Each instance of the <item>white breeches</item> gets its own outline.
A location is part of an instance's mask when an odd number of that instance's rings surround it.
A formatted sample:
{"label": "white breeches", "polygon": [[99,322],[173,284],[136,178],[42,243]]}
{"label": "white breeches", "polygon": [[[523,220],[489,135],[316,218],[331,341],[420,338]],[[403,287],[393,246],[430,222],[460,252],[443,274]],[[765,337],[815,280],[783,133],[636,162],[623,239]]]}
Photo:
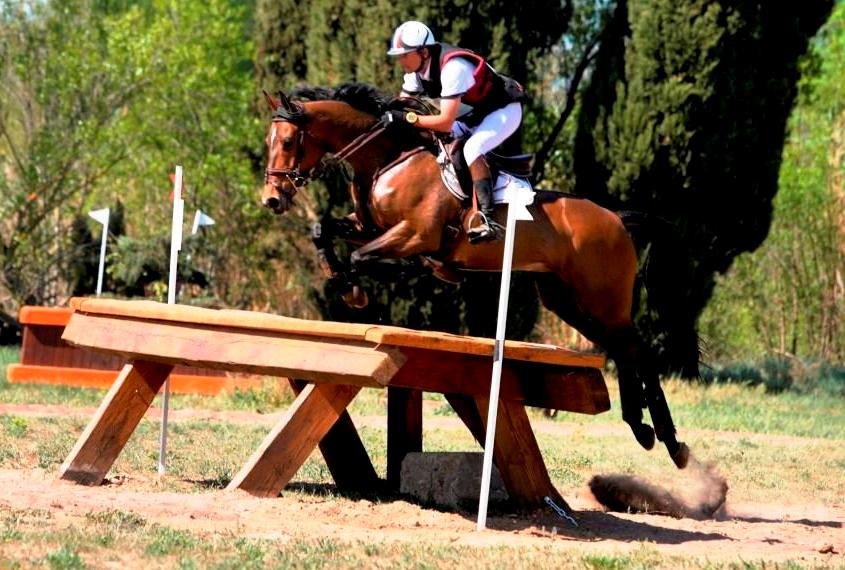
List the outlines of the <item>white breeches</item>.
{"label": "white breeches", "polygon": [[479,125],[471,128],[457,120],[453,125],[452,134],[456,137],[472,133],[464,146],[463,151],[467,166],[471,164],[479,157],[494,149],[501,144],[516,131],[522,120],[522,107],[520,103],[515,102],[494,111],[485,117]]}

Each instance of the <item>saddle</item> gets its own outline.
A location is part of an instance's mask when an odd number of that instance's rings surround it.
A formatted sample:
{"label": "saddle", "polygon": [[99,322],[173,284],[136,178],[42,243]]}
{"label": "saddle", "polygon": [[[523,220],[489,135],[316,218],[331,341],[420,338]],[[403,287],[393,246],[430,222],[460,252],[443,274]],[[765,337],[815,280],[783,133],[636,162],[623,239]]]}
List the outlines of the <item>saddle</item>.
{"label": "saddle", "polygon": [[[464,195],[461,200],[472,200],[473,186],[470,172],[462,151],[466,141],[465,137],[456,139],[440,140],[442,151],[441,159],[437,160],[441,163],[441,170],[448,169],[449,165],[453,168],[457,182]],[[500,173],[505,172],[517,178],[526,179],[531,177],[531,169],[534,153],[527,153],[511,156],[505,156],[493,152],[489,152],[485,155],[491,172],[492,179],[496,181]]]}

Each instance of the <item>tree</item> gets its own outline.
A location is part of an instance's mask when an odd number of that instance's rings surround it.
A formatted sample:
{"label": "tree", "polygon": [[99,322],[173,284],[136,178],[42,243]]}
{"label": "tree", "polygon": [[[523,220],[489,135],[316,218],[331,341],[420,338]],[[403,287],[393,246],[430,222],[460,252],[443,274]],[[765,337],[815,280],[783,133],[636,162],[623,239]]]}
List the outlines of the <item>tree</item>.
{"label": "tree", "polygon": [[274,278],[268,279],[258,273],[277,246],[274,235],[256,239],[268,218],[257,206],[253,160],[265,127],[251,111],[255,94],[251,44],[246,36],[250,22],[249,6],[227,0],[123,2],[51,0],[24,5],[4,3],[0,66],[3,78],[0,90],[0,161],[3,167],[3,262],[0,286],[7,296],[4,309],[11,311],[21,302],[61,303],[72,291],[73,266],[78,262],[70,232],[75,213],[124,201],[127,229],[132,239],[154,243],[170,234],[169,174],[178,163],[185,167],[187,210],[199,206],[219,222],[207,236],[216,246],[204,250],[217,270],[214,291],[230,305],[252,306],[276,295]]}
{"label": "tree", "polygon": [[11,311],[21,302],[54,303],[68,294],[67,276],[78,259],[72,239],[73,218],[84,206],[84,197],[106,178],[114,165],[128,158],[127,145],[108,128],[126,105],[134,99],[147,80],[132,64],[117,66],[109,54],[124,46],[109,44],[110,28],[117,20],[97,17],[94,3],[57,0],[47,3],[2,3],[0,29],[0,160],[4,175],[0,180],[2,229],[0,285],[4,295],[2,310]]}
{"label": "tree", "polygon": [[721,349],[715,354],[724,360],[765,353],[810,361],[818,359],[845,362],[845,345],[842,341],[845,323],[845,189],[845,91],[845,6],[840,2],[812,45],[812,50],[803,61],[804,76],[799,85],[798,102],[789,119],[789,137],[784,149],[771,230],[763,246],[755,252],[741,256],[719,284],[712,305],[702,316],[702,327]]}
{"label": "tree", "polygon": [[[610,206],[640,209],[666,218],[676,227],[677,236],[673,241],[687,248],[661,280],[665,286],[649,295],[650,301],[661,301],[681,309],[662,314],[663,323],[646,326],[673,330],[661,346],[668,368],[693,373],[698,369],[688,345],[693,342],[696,320],[712,295],[715,275],[726,271],[739,253],[757,249],[768,233],[787,120],[795,98],[799,58],[831,9],[831,0],[805,2],[791,11],[753,1],[696,0],[682,3],[666,0],[620,0],[612,23],[611,40],[603,43],[581,114],[575,152],[576,192]],[[688,346],[673,345],[676,339]]]}

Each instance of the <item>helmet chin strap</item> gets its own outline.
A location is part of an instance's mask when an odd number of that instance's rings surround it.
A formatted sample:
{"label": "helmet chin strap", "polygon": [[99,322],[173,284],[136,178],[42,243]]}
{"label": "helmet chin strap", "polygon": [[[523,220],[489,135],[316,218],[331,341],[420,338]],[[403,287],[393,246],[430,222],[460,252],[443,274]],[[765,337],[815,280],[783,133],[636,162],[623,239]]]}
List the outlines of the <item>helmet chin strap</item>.
{"label": "helmet chin strap", "polygon": [[420,64],[414,73],[421,73],[425,67],[430,58],[430,52],[427,58],[423,56],[423,50],[428,51],[426,48],[422,47],[417,49],[417,52],[420,56]]}

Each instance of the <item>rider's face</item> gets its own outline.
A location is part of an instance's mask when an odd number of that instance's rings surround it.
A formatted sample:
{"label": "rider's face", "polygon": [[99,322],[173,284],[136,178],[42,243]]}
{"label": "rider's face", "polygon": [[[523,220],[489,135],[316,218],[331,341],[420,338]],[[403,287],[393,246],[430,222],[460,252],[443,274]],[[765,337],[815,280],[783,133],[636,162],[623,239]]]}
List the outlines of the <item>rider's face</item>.
{"label": "rider's face", "polygon": [[420,71],[424,61],[423,58],[423,50],[415,51],[399,55],[398,58],[399,62],[405,73],[412,73]]}

